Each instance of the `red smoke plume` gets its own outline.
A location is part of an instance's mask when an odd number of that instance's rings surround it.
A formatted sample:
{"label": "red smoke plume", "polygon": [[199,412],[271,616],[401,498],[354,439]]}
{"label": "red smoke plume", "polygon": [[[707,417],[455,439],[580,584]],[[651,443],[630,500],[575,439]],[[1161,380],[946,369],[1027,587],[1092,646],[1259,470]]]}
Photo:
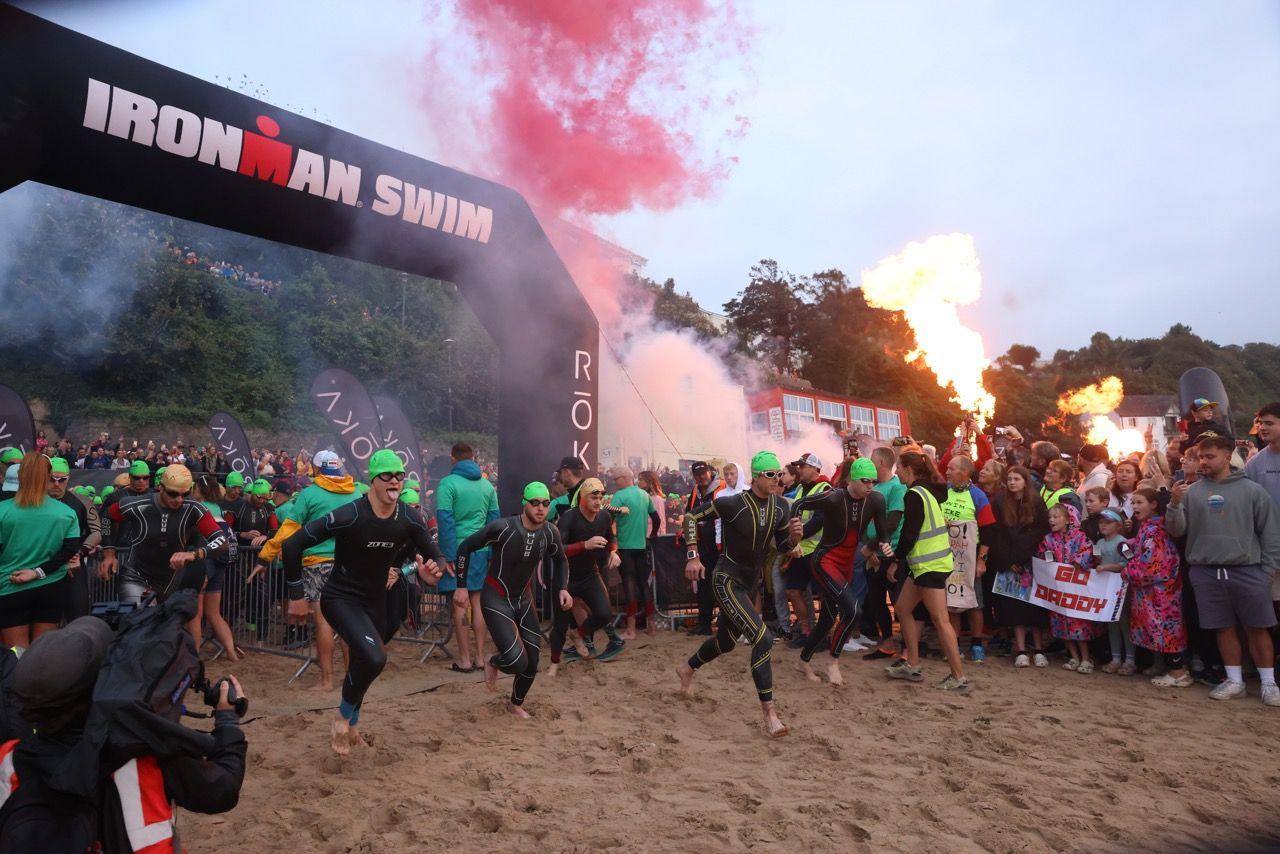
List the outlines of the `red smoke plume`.
{"label": "red smoke plume", "polygon": [[[699,150],[692,126],[709,109],[732,104],[733,94],[714,93],[716,75],[700,67],[728,54],[740,59],[748,33],[731,4],[702,0],[451,0],[438,0],[434,24],[442,23],[450,11],[475,51],[433,53],[426,98],[437,121],[443,100],[472,118],[478,145],[486,156],[483,171],[513,185],[537,205],[561,213],[610,214],[641,206],[663,210],[694,196],[705,196],[727,171],[729,159]],[[484,61],[477,73],[489,89],[487,103],[460,83],[454,62],[460,57]]]}

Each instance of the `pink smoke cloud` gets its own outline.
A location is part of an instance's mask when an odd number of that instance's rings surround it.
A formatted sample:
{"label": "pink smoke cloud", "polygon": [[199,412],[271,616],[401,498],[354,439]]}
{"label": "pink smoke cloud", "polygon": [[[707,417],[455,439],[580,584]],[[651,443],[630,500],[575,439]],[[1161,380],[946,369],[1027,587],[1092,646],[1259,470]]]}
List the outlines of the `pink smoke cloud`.
{"label": "pink smoke cloud", "polygon": [[[729,0],[639,0],[614,3],[591,0],[443,0],[436,4],[440,23],[450,16],[472,48],[430,53],[423,101],[435,116],[446,110],[466,116],[487,173],[513,185],[538,206],[564,214],[612,214],[638,207],[668,209],[692,197],[706,197],[727,174],[734,159],[701,143],[695,126],[711,108],[732,106],[735,95],[718,91],[712,65],[729,55],[740,61],[752,33]],[[442,85],[457,80],[456,62],[470,58],[486,92]],[[729,140],[745,131],[746,118],[733,116],[724,132]]]}

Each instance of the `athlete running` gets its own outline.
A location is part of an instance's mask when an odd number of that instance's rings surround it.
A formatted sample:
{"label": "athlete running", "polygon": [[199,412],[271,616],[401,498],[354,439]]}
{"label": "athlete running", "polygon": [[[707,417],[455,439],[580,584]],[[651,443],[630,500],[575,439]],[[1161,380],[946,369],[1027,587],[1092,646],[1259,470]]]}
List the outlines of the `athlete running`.
{"label": "athlete running", "polygon": [[[576,505],[559,516],[557,523],[568,564],[568,591],[573,598],[584,603],[587,610],[584,620],[579,621],[579,636],[585,645],[587,656],[606,661],[618,655],[625,645],[612,624],[613,613],[601,571],[607,567],[616,569],[621,562],[614,533],[614,519],[612,513],[603,507],[604,487],[600,480],[594,477],[583,480],[575,499]],[[570,623],[571,611],[556,611],[550,641],[551,665],[547,675],[555,677]],[[597,657],[593,645],[594,634],[602,628],[609,639],[606,648]]]}
{"label": "athlete running", "polygon": [[785,551],[790,550],[793,540],[786,501],[775,490],[782,468],[775,454],[761,451],[751,459],[751,489],[728,497],[718,497],[687,512],[684,517],[683,532],[687,548],[686,576],[691,582],[706,578],[707,571],[698,556],[698,522],[713,515],[721,519],[723,549],[711,574],[711,588],[720,616],[716,634],[702,644],[694,656],[677,668],[682,693],[689,695],[695,670],[734,647],[736,637],[743,636],[751,643],[751,670],[761,704],[765,728],[771,737],[782,737],[789,731],[779,719],[774,708],[772,689],[771,649],[775,639],[752,604],[751,592],[758,582],[771,545]]}
{"label": "athlete running", "polygon": [[327,540],[334,540],[333,567],[319,597],[324,618],[349,648],[348,671],[343,681],[338,714],[331,726],[331,743],[336,754],[347,755],[352,747],[365,744],[357,729],[364,694],[386,665],[385,645],[398,629],[402,612],[389,608],[390,591],[399,577],[398,559],[407,545],[413,547],[417,572],[424,581],[432,584],[439,578],[444,560],[419,514],[408,512],[408,507],[398,500],[405,477],[405,465],[395,452],[385,448],[370,456],[368,472],[372,487],[366,495],[332,509],[327,515],[309,522],[286,540],[282,547],[291,618],[304,619],[310,612],[304,575],[304,552]]}
{"label": "athlete running", "polygon": [[193,481],[190,471],[184,465],[176,464],[167,467],[156,492],[125,496],[110,506],[103,520],[103,555],[100,573],[106,579],[117,569],[116,549],[127,549],[121,584],[121,600],[138,604],[148,588],[162,599],[179,588],[200,589],[205,579],[204,558],[221,555],[228,549],[228,540],[218,522],[201,504],[190,497]]}
{"label": "athlete running", "polygon": [[[801,652],[801,669],[810,681],[821,681],[810,665],[814,652],[830,631],[828,678],[832,684],[843,684],[838,661],[842,648],[858,622],[861,608],[853,593],[854,562],[860,543],[870,548],[878,543],[864,543],[868,526],[874,521],[878,530],[888,530],[885,499],[872,488],[878,482],[875,466],[869,459],[859,458],[852,461],[847,485],[843,488],[812,494],[795,502],[791,507],[793,536],[802,527],[801,513],[813,513],[812,525],[821,525],[822,535],[812,559],[812,573],[823,591],[821,613]],[[893,557],[887,544],[879,547],[886,558]]]}
{"label": "athlete running", "polygon": [[[489,569],[480,598],[486,626],[498,652],[485,662],[485,681],[491,691],[495,691],[498,670],[515,676],[508,711],[517,718],[529,718],[522,704],[536,676],[540,652],[541,634],[540,624],[532,606],[531,579],[545,557],[550,559],[553,575],[551,588],[556,591],[560,609],[567,611],[572,607],[573,598],[567,589],[567,568],[564,550],[557,527],[546,524],[551,500],[548,488],[542,482],[533,482],[524,487],[522,514],[493,521],[461,542],[454,567],[457,578],[465,578],[470,555],[486,547],[491,547]],[[463,585],[454,593],[455,603],[462,604],[468,594]]]}

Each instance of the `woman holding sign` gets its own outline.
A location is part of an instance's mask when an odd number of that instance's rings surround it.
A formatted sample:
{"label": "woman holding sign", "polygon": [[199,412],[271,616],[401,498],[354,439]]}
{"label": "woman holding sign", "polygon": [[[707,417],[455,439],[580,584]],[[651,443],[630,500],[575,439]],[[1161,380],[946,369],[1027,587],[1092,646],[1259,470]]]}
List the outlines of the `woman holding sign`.
{"label": "woman holding sign", "polygon": [[1186,668],[1184,658],[1187,638],[1182,609],[1182,584],[1179,571],[1179,554],[1157,511],[1158,493],[1149,486],[1133,491],[1131,498],[1138,534],[1130,544],[1131,556],[1123,571],[1133,590],[1130,614],[1130,637],[1135,645],[1165,654],[1168,672],[1151,680],[1158,687],[1187,688],[1195,682]]}

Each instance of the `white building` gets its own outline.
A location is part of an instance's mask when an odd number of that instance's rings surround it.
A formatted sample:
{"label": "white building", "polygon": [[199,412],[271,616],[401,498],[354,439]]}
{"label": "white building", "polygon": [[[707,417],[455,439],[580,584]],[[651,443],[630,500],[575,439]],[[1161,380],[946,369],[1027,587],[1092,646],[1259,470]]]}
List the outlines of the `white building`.
{"label": "white building", "polygon": [[1179,434],[1177,423],[1180,416],[1177,397],[1173,395],[1126,395],[1111,417],[1121,429],[1133,428],[1145,434],[1149,429],[1152,437],[1152,447],[1159,450],[1165,450],[1169,439]]}

